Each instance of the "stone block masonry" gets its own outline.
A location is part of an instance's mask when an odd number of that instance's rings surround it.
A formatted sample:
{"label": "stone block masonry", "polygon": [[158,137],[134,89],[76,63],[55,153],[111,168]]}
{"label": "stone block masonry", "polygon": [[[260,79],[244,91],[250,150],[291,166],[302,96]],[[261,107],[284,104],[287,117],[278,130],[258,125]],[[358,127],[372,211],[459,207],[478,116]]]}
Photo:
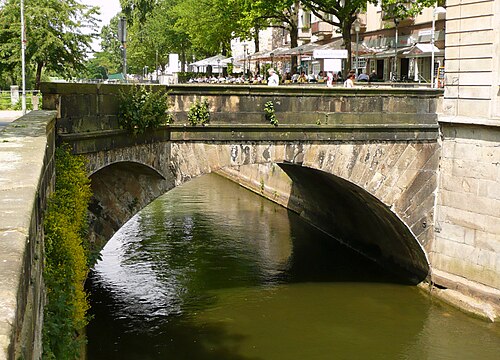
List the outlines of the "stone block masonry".
{"label": "stone block masonry", "polygon": [[434,268],[478,283],[493,289],[500,289],[500,127],[486,127],[478,125],[444,124],[442,125],[443,135],[443,147],[440,177],[440,189],[437,200],[436,217],[436,235],[434,245],[430,255]]}
{"label": "stone block masonry", "polygon": [[42,275],[43,263],[43,216],[48,196],[53,189],[54,179],[55,123],[56,112],[52,111],[36,111],[22,117],[0,131],[0,359],[42,359],[42,332],[44,297],[44,291]]}

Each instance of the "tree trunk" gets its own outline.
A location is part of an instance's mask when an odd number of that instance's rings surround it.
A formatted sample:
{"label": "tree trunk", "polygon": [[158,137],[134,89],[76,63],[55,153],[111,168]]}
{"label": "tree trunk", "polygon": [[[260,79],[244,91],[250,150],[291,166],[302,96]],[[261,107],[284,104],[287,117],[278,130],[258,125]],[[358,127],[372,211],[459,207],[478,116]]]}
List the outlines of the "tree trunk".
{"label": "tree trunk", "polygon": [[[291,26],[290,31],[291,48],[294,48],[298,46],[298,28],[296,27],[292,27]],[[298,56],[294,55],[291,58],[291,68],[292,74],[297,68],[297,57]]]}
{"label": "tree trunk", "polygon": [[35,90],[39,90],[40,89],[41,77],[42,71],[44,64],[43,62],[38,62],[37,65],[35,81]]}
{"label": "tree trunk", "polygon": [[[260,43],[259,34],[260,30],[258,26],[255,26],[254,29],[254,38],[255,52],[259,52],[260,50]],[[260,73],[260,63],[257,59],[256,64],[256,68],[258,73]]]}
{"label": "tree trunk", "polygon": [[342,31],[342,36],[344,43],[345,48],[348,52],[348,56],[346,60],[346,67],[344,70],[343,74],[344,80],[347,76],[347,75],[351,69],[352,65],[352,59],[351,38],[351,29],[353,21],[346,21],[342,24],[344,25]]}
{"label": "tree trunk", "polygon": [[186,70],[186,53],[184,49],[182,49],[181,52],[181,66],[182,72],[185,72]]}

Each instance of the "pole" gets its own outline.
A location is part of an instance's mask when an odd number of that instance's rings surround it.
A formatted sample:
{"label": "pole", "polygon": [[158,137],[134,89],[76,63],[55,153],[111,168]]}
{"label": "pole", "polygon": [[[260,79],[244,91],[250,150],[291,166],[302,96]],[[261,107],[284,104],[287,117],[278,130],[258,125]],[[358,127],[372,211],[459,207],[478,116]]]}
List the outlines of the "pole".
{"label": "pole", "polygon": [[22,112],[24,116],[26,113],[26,85],[25,64],[25,52],[26,42],[25,35],[24,12],[24,0],[21,0],[21,40],[22,74]]}
{"label": "pole", "polygon": [[156,80],[159,81],[158,70],[158,49],[156,49],[155,66]]}
{"label": "pole", "polygon": [[245,44],[243,45],[244,49],[244,57],[243,72],[243,76],[247,75],[246,74],[246,54],[247,44]]}
{"label": "pole", "polygon": [[398,49],[398,29],[399,19],[394,19],[395,25],[395,48],[394,67],[394,73],[393,78],[395,82],[397,79],[397,67]]}
{"label": "pole", "polygon": [[123,53],[122,52],[123,58],[123,76],[126,83],[127,81],[127,68],[126,47],[126,42],[127,36],[126,21],[125,17],[121,17],[119,21],[118,32],[120,42],[121,40]]}
{"label": "pole", "polygon": [[432,19],[431,38],[431,88],[434,88],[434,53],[435,33],[435,21],[436,9],[434,9],[433,12]]}
{"label": "pole", "polygon": [[356,70],[355,75],[356,73],[356,79],[358,75],[359,61],[359,30],[356,26],[356,56],[355,60]]}

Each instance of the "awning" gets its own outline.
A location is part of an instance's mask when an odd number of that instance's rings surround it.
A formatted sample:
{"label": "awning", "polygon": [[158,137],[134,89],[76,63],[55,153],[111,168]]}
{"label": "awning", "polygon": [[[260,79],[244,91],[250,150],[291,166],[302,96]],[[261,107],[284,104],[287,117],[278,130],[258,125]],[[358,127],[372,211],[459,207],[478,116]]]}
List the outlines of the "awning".
{"label": "awning", "polygon": [[287,57],[287,52],[291,50],[288,48],[287,48],[282,47],[271,50],[260,51],[253,54],[248,55],[246,58],[252,60],[250,61],[263,60],[267,60],[271,61],[271,60],[280,58]]}
{"label": "awning", "polygon": [[[374,53],[375,58],[390,58],[395,56],[395,48],[391,48],[391,49],[380,51]],[[404,52],[408,51],[413,47],[402,47],[397,49],[397,53],[400,54],[404,53]]]}
{"label": "awning", "polygon": [[214,56],[188,64],[191,66],[203,67],[210,66],[217,66],[224,63],[223,62],[223,61],[229,59],[224,56],[220,54]]}
{"label": "awning", "polygon": [[435,46],[429,43],[418,43],[402,54],[403,55],[407,57],[430,57],[431,55],[434,50],[434,54],[439,56],[443,56],[443,51],[438,48]]}

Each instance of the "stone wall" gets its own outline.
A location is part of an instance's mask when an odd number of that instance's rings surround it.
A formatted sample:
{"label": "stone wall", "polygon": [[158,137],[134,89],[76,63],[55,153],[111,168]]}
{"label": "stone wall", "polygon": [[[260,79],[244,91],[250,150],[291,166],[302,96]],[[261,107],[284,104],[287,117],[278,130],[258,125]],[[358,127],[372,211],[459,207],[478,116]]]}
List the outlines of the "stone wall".
{"label": "stone wall", "polygon": [[445,61],[446,85],[441,113],[439,117],[442,133],[442,150],[439,187],[437,199],[435,224],[436,232],[435,240],[430,256],[433,267],[433,279],[442,285],[460,292],[489,299],[500,307],[500,134],[500,43],[500,0],[447,0],[446,29],[446,57]]}
{"label": "stone wall", "polygon": [[443,114],[448,117],[455,117],[454,122],[471,122],[468,118],[481,119],[485,123],[500,125],[500,59],[499,55],[500,51],[500,0],[447,0],[446,27],[445,71],[446,75],[446,85],[443,106]]}
{"label": "stone wall", "polygon": [[[257,132],[267,126],[264,139],[271,140],[269,136],[277,132],[294,131],[299,133],[297,138],[285,138],[281,135],[275,139],[292,140],[304,140],[305,135],[315,132],[320,134],[307,140],[335,140],[329,134],[334,128],[337,132],[344,131],[344,136],[337,139],[351,139],[354,137],[363,140],[369,139],[371,134],[390,133],[388,140],[405,139],[400,136],[405,132],[424,137],[430,131],[430,138],[435,139],[437,124],[436,111],[441,90],[384,88],[384,89],[363,88],[347,89],[341,88],[285,86],[279,87],[231,85],[185,85],[165,86],[158,85],[151,87],[156,91],[169,91],[170,111],[175,119],[171,128],[187,126],[187,112],[192,105],[203,98],[209,101],[211,118],[209,129],[212,125],[218,127],[216,133],[224,135],[226,139],[238,130],[228,126],[242,125]],[[58,134],[90,133],[119,128],[117,119],[119,107],[119,91],[128,91],[132,85],[44,83],[41,87],[44,109],[58,111]],[[274,130],[265,118],[264,103],[272,100],[281,127]],[[213,133],[209,136],[217,136]]]}
{"label": "stone wall", "polygon": [[[466,281],[472,281],[477,283],[476,289],[485,296],[500,299],[500,127],[487,127],[479,125],[463,125],[442,123],[443,146],[440,175],[440,181],[436,212],[436,238],[430,256],[436,275],[451,288],[456,288]],[[445,282],[446,278],[452,279]]]}
{"label": "stone wall", "polygon": [[44,297],[44,291],[42,275],[43,263],[43,216],[48,196],[53,189],[54,182],[55,112],[45,111],[34,111],[15,121],[0,131],[0,359],[41,359],[42,349],[42,332]]}

